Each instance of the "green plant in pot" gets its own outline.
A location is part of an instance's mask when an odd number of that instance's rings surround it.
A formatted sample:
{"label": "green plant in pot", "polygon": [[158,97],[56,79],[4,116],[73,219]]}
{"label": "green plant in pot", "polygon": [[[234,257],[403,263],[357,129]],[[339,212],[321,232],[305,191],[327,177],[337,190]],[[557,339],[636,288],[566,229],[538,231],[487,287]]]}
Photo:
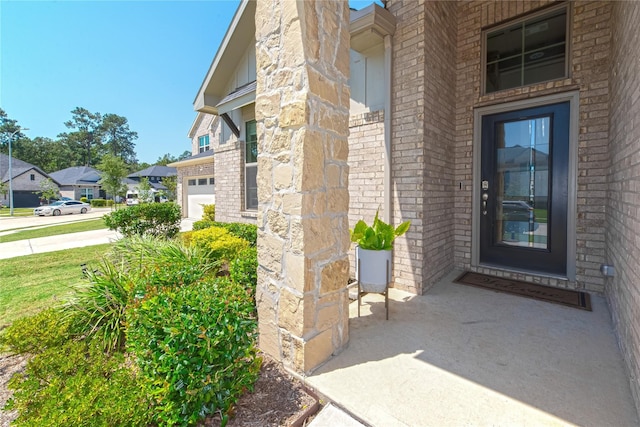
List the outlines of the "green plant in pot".
{"label": "green plant in pot", "polygon": [[395,238],[406,233],[410,226],[410,221],[406,221],[395,228],[381,220],[377,211],[373,223],[368,226],[363,220],[359,220],[350,232],[351,241],[357,243],[356,252],[356,273],[361,289],[365,292],[384,292],[391,278],[391,256]]}

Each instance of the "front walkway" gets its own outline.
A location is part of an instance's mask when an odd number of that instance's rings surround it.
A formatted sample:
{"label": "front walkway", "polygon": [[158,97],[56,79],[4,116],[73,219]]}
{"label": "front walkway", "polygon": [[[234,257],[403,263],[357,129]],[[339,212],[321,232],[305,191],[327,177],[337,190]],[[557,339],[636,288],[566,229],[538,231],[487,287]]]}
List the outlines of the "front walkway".
{"label": "front walkway", "polygon": [[605,299],[592,295],[593,312],[585,311],[452,283],[459,272],[453,272],[421,297],[395,290],[390,291],[390,321],[384,321],[384,300],[376,295],[366,296],[361,318],[357,317],[357,302],[351,303],[350,342],[348,348],[314,372],[307,380],[309,385],[365,423],[374,426],[535,426],[546,425],[615,426],[639,426],[640,422],[631,395],[628,377],[617,345]]}

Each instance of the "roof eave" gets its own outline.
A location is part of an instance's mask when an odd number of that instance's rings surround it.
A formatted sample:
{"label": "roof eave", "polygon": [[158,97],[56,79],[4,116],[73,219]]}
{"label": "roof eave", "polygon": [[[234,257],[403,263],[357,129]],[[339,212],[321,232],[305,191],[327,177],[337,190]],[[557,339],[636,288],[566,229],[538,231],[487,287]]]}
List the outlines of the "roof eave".
{"label": "roof eave", "polygon": [[225,86],[229,80],[234,68],[244,53],[248,44],[255,37],[255,15],[256,1],[242,0],[224,37],[193,103],[195,111],[218,115],[217,103],[226,95]]}
{"label": "roof eave", "polygon": [[351,11],[350,22],[351,49],[359,52],[363,52],[372,47],[383,42],[385,35],[394,35],[396,24],[396,19],[389,11],[375,3],[357,11]]}

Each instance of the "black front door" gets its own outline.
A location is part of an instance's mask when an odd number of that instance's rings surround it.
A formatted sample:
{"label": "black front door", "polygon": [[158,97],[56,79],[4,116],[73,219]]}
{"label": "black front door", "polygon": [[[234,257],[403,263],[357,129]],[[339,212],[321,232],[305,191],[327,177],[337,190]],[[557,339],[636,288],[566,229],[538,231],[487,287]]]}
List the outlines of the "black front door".
{"label": "black front door", "polygon": [[567,268],[567,228],[570,102],[549,105],[490,115],[482,116],[482,133],[480,218],[480,263],[485,264],[566,276]]}

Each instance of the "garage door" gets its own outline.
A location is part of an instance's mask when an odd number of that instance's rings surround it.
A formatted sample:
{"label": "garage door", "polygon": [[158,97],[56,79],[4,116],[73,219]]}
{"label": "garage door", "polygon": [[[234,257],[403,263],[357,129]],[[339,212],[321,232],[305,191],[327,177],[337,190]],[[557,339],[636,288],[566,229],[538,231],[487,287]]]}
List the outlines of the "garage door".
{"label": "garage door", "polygon": [[189,218],[193,218],[198,220],[202,219],[203,213],[203,204],[215,204],[215,195],[188,195],[187,202],[188,207],[187,210]]}

